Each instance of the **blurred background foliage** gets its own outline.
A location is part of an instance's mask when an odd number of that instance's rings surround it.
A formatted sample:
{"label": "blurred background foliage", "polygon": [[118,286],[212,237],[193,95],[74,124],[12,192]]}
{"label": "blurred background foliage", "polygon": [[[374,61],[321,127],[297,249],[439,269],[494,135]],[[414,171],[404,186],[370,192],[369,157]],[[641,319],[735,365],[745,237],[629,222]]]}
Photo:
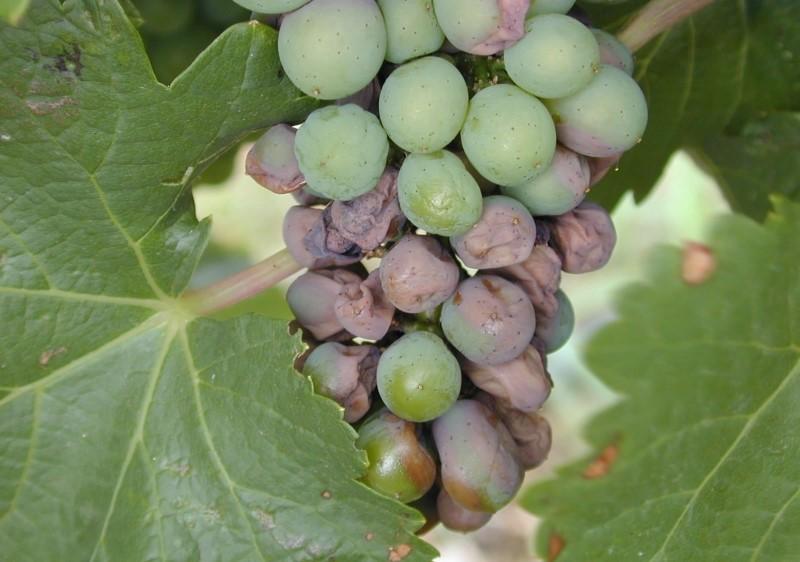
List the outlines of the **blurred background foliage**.
{"label": "blurred background foliage", "polygon": [[[592,415],[612,403],[616,397],[593,377],[582,361],[582,349],[595,332],[613,318],[613,297],[618,288],[642,277],[644,259],[656,246],[664,244],[681,245],[688,241],[702,241],[708,224],[720,214],[731,212],[718,185],[685,153],[676,153],[650,196],[637,204],[629,192],[612,212],[620,239],[613,258],[606,268],[590,275],[577,276],[565,275],[563,286],[575,306],[577,321],[575,334],[568,344],[550,357],[550,368],[556,387],[543,412],[554,428],[554,447],[548,464],[528,474],[529,483],[549,477],[557,466],[587,454],[588,449],[580,438],[581,427]],[[228,152],[206,171],[194,188],[198,219],[212,217],[211,242],[191,284],[204,286],[260,260],[282,248],[281,225],[284,212],[295,203],[291,196],[278,196],[261,188],[244,174],[244,160],[250,141]],[[142,19],[140,30],[158,80],[168,85],[225,27],[248,19],[251,14],[228,0],[132,0]],[[437,527],[426,537],[442,552],[442,562],[515,562],[536,560],[531,543],[537,523],[536,518],[515,505],[498,514],[486,528],[465,537]],[[288,282],[222,313],[221,318],[252,312],[286,320],[292,317],[283,297]],[[601,182],[595,189],[604,189]]]}

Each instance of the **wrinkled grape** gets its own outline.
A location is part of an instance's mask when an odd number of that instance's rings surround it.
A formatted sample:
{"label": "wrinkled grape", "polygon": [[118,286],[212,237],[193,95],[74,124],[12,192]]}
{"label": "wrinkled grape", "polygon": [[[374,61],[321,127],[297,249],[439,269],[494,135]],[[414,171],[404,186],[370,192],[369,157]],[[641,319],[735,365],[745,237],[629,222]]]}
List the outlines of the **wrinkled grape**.
{"label": "wrinkled grape", "polygon": [[522,37],[525,17],[529,7],[529,0],[434,0],[433,2],[437,19],[448,40],[459,50],[479,55],[491,55],[509,47]]}
{"label": "wrinkled grape", "polygon": [[524,261],[530,254],[533,248],[536,236],[536,226],[532,217],[522,204],[508,197],[498,195],[484,198],[482,216],[476,224],[464,234],[451,238],[451,245],[466,266],[477,269],[486,269],[507,266]]}
{"label": "wrinkled grape", "polygon": [[477,530],[485,525],[492,517],[491,513],[472,511],[468,510],[457,503],[450,497],[446,490],[442,489],[439,493],[437,499],[437,509],[441,523],[450,530],[465,533]]}
{"label": "wrinkled grape", "polygon": [[529,470],[542,464],[546,459],[550,451],[552,440],[551,427],[545,418],[535,412],[525,412],[517,409],[485,393],[481,393],[476,396],[476,400],[483,404],[498,416],[511,435],[516,445],[516,456],[524,470]]}
{"label": "wrinkled grape", "polygon": [[278,36],[278,50],[281,66],[293,84],[307,95],[326,100],[334,100],[351,95],[368,85],[378,72],[382,64],[386,50],[386,31],[380,10],[373,0],[313,0],[301,8],[283,17]]}
{"label": "wrinkled grape", "polygon": [[302,127],[298,130],[295,141],[295,152],[300,168],[308,184],[314,191],[334,200],[350,200],[374,188],[385,169],[389,146],[387,137],[377,117],[353,104],[342,106],[328,106],[311,113]]}
{"label": "wrinkled grape", "polygon": [[418,313],[432,310],[453,294],[459,281],[460,272],[451,255],[433,238],[410,234],[404,237],[384,256],[379,270],[383,289],[388,299],[400,310],[410,313]]}
{"label": "wrinkled grape", "polygon": [[431,0],[377,0],[383,14],[387,32],[387,47],[385,57],[387,61],[398,64],[414,58],[435,52],[441,47],[444,41],[444,35],[436,19]]}
{"label": "wrinkled grape", "polygon": [[537,318],[541,313],[550,316],[555,314],[558,304],[555,294],[560,284],[562,263],[557,253],[551,248],[545,245],[536,245],[527,260],[519,264],[500,269],[494,272],[511,280],[526,293],[536,312]]}
{"label": "wrinkled grape", "polygon": [[280,124],[272,127],[259,138],[248,153],[246,160],[246,173],[262,186],[276,193],[281,194],[293,192],[301,188],[305,184],[305,180],[300,170],[294,153],[295,129],[285,124]]}
{"label": "wrinkled grape", "polygon": [[591,81],[599,65],[600,55],[598,44],[592,32],[580,22],[573,18],[562,14],[548,14],[535,17],[525,23],[526,35],[504,53],[505,70],[516,85],[530,93],[543,98],[558,98],[571,95],[579,91]]}
{"label": "wrinkled grape", "polygon": [[492,366],[486,366],[467,361],[463,365],[463,371],[477,387],[497,398],[506,402],[516,409],[527,412],[537,411],[549,397],[552,385],[550,381],[538,350],[529,345],[520,356],[506,363]]}
{"label": "wrinkled grape", "polygon": [[378,364],[377,383],[379,393],[387,408],[400,417],[409,421],[422,422],[435,419],[450,408],[458,397],[461,386],[461,372],[457,360],[438,336],[429,332],[419,331],[404,335],[385,350]]}
{"label": "wrinkled grape", "polygon": [[646,100],[637,83],[623,71],[606,64],[602,64],[599,72],[585,88],[570,96],[546,101],[555,121],[559,141],[570,149],[587,156],[606,157],[626,151],[639,142],[647,124],[648,113]]}
{"label": "wrinkled grape", "polygon": [[522,483],[523,471],[517,459],[518,452],[515,442],[505,426],[488,408],[479,402],[471,400],[460,400],[443,415],[434,421],[432,430],[441,463],[441,484],[455,503],[471,511],[493,513],[506,505],[514,498]]}
{"label": "wrinkled grape", "polygon": [[381,92],[379,105],[381,122],[392,141],[408,152],[429,153],[442,149],[457,136],[465,120],[469,101],[467,86],[460,72],[449,62],[439,57],[429,56],[404,64],[393,71],[386,80]]}
{"label": "wrinkled grape", "polygon": [[376,370],[380,353],[376,347],[368,345],[356,346],[348,346],[333,342],[326,342],[311,351],[304,363],[302,373],[312,379],[316,393],[332,399],[344,408],[344,419],[350,424],[362,418],[370,408],[371,403],[370,396],[376,387]]}
{"label": "wrinkled grape", "polygon": [[527,182],[517,186],[501,188],[502,193],[520,201],[534,216],[560,215],[573,209],[583,200],[589,187],[591,176],[590,165],[587,158],[559,145],[556,149],[555,155],[550,165],[544,172]]}
{"label": "wrinkled grape", "polygon": [[574,309],[570,301],[567,296],[562,290],[558,290],[555,295],[558,302],[557,313],[552,316],[538,315],[537,319],[536,336],[544,342],[548,353],[554,352],[561,348],[569,339],[574,329],[575,321]]}
{"label": "wrinkled grape", "polygon": [[482,207],[482,195],[477,183],[464,166],[458,157],[447,151],[443,150],[428,154],[411,154],[406,158],[401,167],[398,178],[398,194],[402,211],[416,226],[430,233],[445,236],[451,236],[464,233],[480,218]]}
{"label": "wrinkled grape", "polygon": [[634,61],[633,56],[628,48],[614,36],[607,32],[600,29],[591,29],[598,43],[600,51],[600,63],[607,64],[616,67],[632,76],[634,69]]}
{"label": "wrinkled grape", "polygon": [[464,150],[470,161],[482,176],[499,185],[516,185],[526,182],[545,170],[554,156],[556,141],[555,126],[545,107],[537,98],[510,84],[500,84],[483,89],[472,98],[461,137]]}
{"label": "wrinkled grape", "polygon": [[325,245],[314,247],[310,237],[323,220],[323,210],[307,207],[296,206],[290,208],[284,217],[283,230],[283,239],[289,252],[297,263],[303,267],[314,269],[335,266],[342,266],[356,263],[361,259],[361,255],[357,252],[351,255],[343,255],[328,251]]}
{"label": "wrinkled grape", "polygon": [[306,329],[319,341],[341,337],[346,335],[337,317],[335,310],[335,302],[344,285],[351,283],[360,283],[361,279],[357,274],[341,269],[309,271],[298,277],[288,288],[286,298],[289,306],[299,324]]}
{"label": "wrinkled grape", "polygon": [[378,340],[384,337],[388,332],[394,316],[395,308],[385,297],[381,285],[378,271],[373,271],[364,281],[357,283],[349,283],[343,286],[335,304],[336,317],[343,328],[356,337],[372,340]]}
{"label": "wrinkled grape", "polygon": [[609,261],[616,243],[616,232],[612,221],[606,210],[594,203],[584,202],[574,210],[555,219],[552,229],[553,242],[561,258],[563,271],[570,273],[587,273],[602,268]]}
{"label": "wrinkled grape", "polygon": [[441,319],[442,328],[449,342],[472,362],[488,365],[496,365],[510,361],[522,353],[534,335],[535,325],[534,308],[523,290],[501,277],[481,274],[462,282],[452,297],[444,303]]}
{"label": "wrinkled grape", "polygon": [[405,503],[421,498],[433,486],[436,476],[436,465],[430,453],[420,441],[415,424],[399,418],[386,410],[381,410],[365,422],[359,429],[356,445],[366,451],[370,463],[362,480],[373,489],[389,497]]}

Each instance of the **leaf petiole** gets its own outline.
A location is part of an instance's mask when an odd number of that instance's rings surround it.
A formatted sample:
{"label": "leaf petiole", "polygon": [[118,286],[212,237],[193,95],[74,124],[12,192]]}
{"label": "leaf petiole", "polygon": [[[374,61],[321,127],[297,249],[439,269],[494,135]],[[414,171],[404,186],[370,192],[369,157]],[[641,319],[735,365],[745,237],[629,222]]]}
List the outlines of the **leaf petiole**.
{"label": "leaf petiole", "polygon": [[637,13],[624,29],[620,31],[617,38],[629,48],[631,52],[635,52],[644,46],[652,39],[711,4],[715,0],[652,0]]}

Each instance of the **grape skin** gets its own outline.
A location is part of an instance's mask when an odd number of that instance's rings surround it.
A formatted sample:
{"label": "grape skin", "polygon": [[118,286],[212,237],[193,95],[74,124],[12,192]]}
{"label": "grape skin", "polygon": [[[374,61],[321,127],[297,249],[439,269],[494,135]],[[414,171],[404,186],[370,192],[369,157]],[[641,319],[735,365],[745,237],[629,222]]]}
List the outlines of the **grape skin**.
{"label": "grape skin", "polygon": [[445,236],[459,235],[465,232],[479,220],[482,210],[482,195],[477,183],[457,156],[445,150],[427,154],[411,154],[406,158],[401,167],[398,178],[398,192],[401,208],[406,217],[418,227],[430,233]]}
{"label": "grape skin", "polygon": [[457,360],[438,336],[429,332],[421,331],[406,334],[386,349],[378,363],[377,384],[379,393],[387,408],[396,415],[408,421],[421,422],[429,421],[439,417],[455,403],[461,388],[461,372]]}
{"label": "grape skin", "polygon": [[579,91],[591,81],[599,64],[600,51],[596,39],[590,30],[576,19],[562,14],[547,14],[532,18],[526,24],[526,35],[517,43],[505,51],[504,57],[505,67],[511,79],[520,87],[530,93],[543,98],[559,98],[571,95]]}
{"label": "grape skin", "polygon": [[377,0],[384,17],[387,33],[387,41],[386,60],[392,63],[400,64],[414,58],[435,52],[442,46],[445,38],[436,18],[430,0]]}
{"label": "grape skin", "polygon": [[547,353],[552,353],[563,347],[569,339],[574,329],[575,321],[575,315],[573,306],[564,291],[559,289],[555,295],[558,301],[557,313],[552,317],[547,317],[540,315],[537,319],[536,336],[540,338],[546,345]]}
{"label": "grape skin", "polygon": [[556,130],[553,121],[544,105],[535,97],[512,85],[502,84],[483,89],[472,98],[464,127],[461,133],[462,145],[469,160],[482,176],[499,185],[518,185],[528,181],[546,169],[553,157],[556,145]]}
{"label": "grape skin", "polygon": [[575,5],[575,0],[531,0],[531,4],[527,16],[527,20],[537,15],[548,14],[566,14]]}
{"label": "grape skin", "polygon": [[289,12],[297,9],[310,1],[308,0],[233,0],[239,5],[249,10],[263,14],[280,14]]}
{"label": "grape skin", "polygon": [[436,505],[441,522],[448,529],[464,533],[474,531],[484,526],[491,518],[493,514],[467,510],[452,499],[445,489],[441,489],[438,495]]}
{"label": "grape skin", "polygon": [[626,46],[614,36],[607,32],[600,29],[591,29],[598,43],[600,50],[600,62],[614,66],[626,72],[629,76],[633,76],[634,66],[634,61],[633,56]]}
{"label": "grape skin", "polygon": [[269,128],[256,142],[248,153],[246,163],[246,173],[264,187],[278,194],[283,194],[293,192],[301,188],[305,184],[305,180],[299,168],[294,152],[296,129],[283,123]]}
{"label": "grape skin", "polygon": [[352,95],[368,85],[378,72],[383,62],[386,51],[386,31],[380,10],[373,0],[313,0],[301,8],[283,17],[278,36],[278,50],[281,66],[293,84],[307,95],[324,100],[333,100]]}
{"label": "grape skin", "polygon": [[389,137],[399,146],[408,152],[423,153],[435,152],[447,146],[458,134],[465,120],[469,101],[467,85],[459,71],[452,64],[441,58],[432,56],[416,60],[399,67],[391,73],[384,83],[379,102],[380,119]]}
{"label": "grape skin", "polygon": [[371,190],[376,186],[385,169],[389,146],[387,137],[377,117],[354,104],[341,106],[329,106],[312,112],[296,135],[295,152],[300,168],[308,184],[314,191],[334,200],[350,200]]}
{"label": "grape skin", "polygon": [[448,40],[459,50],[478,55],[491,55],[508,47],[521,38],[524,33],[524,19],[529,7],[529,0],[434,0],[434,6],[437,19]]}

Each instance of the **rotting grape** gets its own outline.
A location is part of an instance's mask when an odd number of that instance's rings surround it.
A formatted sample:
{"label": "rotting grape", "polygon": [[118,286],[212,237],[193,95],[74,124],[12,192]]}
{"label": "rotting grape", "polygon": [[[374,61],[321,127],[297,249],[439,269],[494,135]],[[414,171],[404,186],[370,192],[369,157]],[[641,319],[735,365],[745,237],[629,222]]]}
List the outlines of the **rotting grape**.
{"label": "rotting grape", "polygon": [[395,244],[384,257],[379,268],[382,287],[387,297],[399,310],[409,313],[418,313],[430,311],[442,303],[453,294],[459,282],[460,274],[458,267],[452,257],[436,239],[413,234],[408,234]]}
{"label": "rotting grape", "polygon": [[616,241],[616,232],[612,221],[607,211],[597,204],[589,202],[584,202],[575,209],[553,220],[552,233],[554,245],[561,258],[563,271],[570,273],[587,273],[601,268],[607,264],[612,254]]}
{"label": "rotting grape", "polygon": [[400,64],[414,58],[435,52],[442,46],[445,38],[436,18],[431,0],[377,0],[383,15],[387,32],[387,45],[385,59],[391,63]]}
{"label": "rotting grape", "polygon": [[317,393],[332,399],[344,408],[344,418],[349,424],[362,418],[370,408],[372,392],[376,389],[376,372],[380,351],[374,346],[369,345],[349,346],[334,342],[326,342],[312,350],[306,359],[302,370],[303,374],[311,378]]}
{"label": "rotting grape", "polygon": [[523,36],[525,17],[529,7],[529,0],[433,0],[436,17],[447,39],[459,50],[478,55],[490,55],[508,48]]}
{"label": "rotting grape", "polygon": [[358,283],[349,283],[343,286],[335,302],[335,314],[341,326],[350,333],[357,337],[372,340],[380,340],[388,333],[395,313],[395,308],[386,298],[382,289],[378,271],[373,271],[365,280]]}
{"label": "rotting grape", "polygon": [[555,294],[559,288],[561,277],[562,262],[556,251],[544,244],[535,246],[529,257],[522,263],[496,270],[495,273],[511,280],[526,293],[536,312],[537,317],[541,314],[552,316],[557,312],[558,302]]}
{"label": "rotting grape", "polygon": [[269,128],[256,142],[248,153],[246,160],[246,173],[262,186],[277,194],[281,194],[293,192],[299,189],[305,184],[305,180],[299,168],[294,152],[296,129],[283,123]]}
{"label": "rotting grape", "polygon": [[544,216],[560,215],[571,210],[581,203],[585,197],[591,181],[591,169],[587,158],[570,150],[558,145],[552,162],[544,172],[527,182],[516,186],[501,187],[502,193],[520,201],[535,216]]}
{"label": "rotting grape", "polygon": [[553,157],[556,145],[556,129],[546,107],[534,96],[513,85],[499,84],[483,89],[472,98],[461,136],[462,145],[469,160],[482,176],[499,185],[517,185],[528,181],[546,169]]}
{"label": "rotting grape", "polygon": [[400,418],[384,409],[371,416],[360,426],[356,443],[358,447],[365,450],[369,461],[369,465],[362,480],[373,489],[400,502],[407,503],[421,498],[434,484],[437,471],[436,464],[431,454],[422,443],[418,435],[418,428],[415,424]]}
{"label": "rotting grape", "polygon": [[329,106],[313,111],[297,133],[295,141],[295,152],[300,168],[308,184],[315,191],[333,200],[350,200],[374,188],[385,169],[389,146],[387,137],[377,117],[354,104],[348,104],[343,106]]}
{"label": "rotting grape", "polygon": [[407,152],[423,153],[434,152],[443,148],[456,138],[464,123],[469,102],[467,85],[461,73],[449,62],[440,57],[429,56],[404,64],[393,71],[386,80],[380,95],[379,109],[381,122],[391,140]]}
{"label": "rotting grape", "polygon": [[544,342],[548,353],[554,352],[561,348],[569,339],[574,329],[575,321],[574,309],[571,302],[564,291],[559,289],[555,295],[558,302],[557,311],[555,315],[550,317],[542,315],[537,316],[536,336]]}
{"label": "rotting grape", "polygon": [[471,511],[463,507],[452,499],[445,489],[439,491],[436,503],[438,515],[441,522],[444,526],[450,530],[465,533],[472,532],[486,525],[492,517],[491,513]]}
{"label": "rotting grape", "polygon": [[633,76],[634,66],[634,62],[633,55],[627,47],[613,35],[600,29],[591,29],[598,44],[600,52],[600,63],[607,64],[616,67],[622,70],[630,76]]}
{"label": "rotting grape", "polygon": [[362,257],[359,252],[349,255],[337,254],[309,244],[309,238],[319,226],[320,222],[324,220],[322,209],[300,206],[294,206],[289,209],[284,217],[282,235],[288,251],[299,265],[311,269],[315,269],[333,266],[342,266],[357,263]]}
{"label": "rotting grape", "polygon": [[408,219],[418,227],[429,233],[444,236],[451,236],[464,233],[476,223],[480,217],[482,209],[482,195],[477,183],[457,156],[446,150],[442,150],[428,154],[411,154],[407,156],[401,167],[398,178],[398,193],[401,209]]}
{"label": "rotting grape", "polygon": [[485,197],[481,217],[475,225],[465,233],[450,239],[453,248],[467,268],[486,269],[508,266],[524,261],[530,254],[533,248],[536,236],[536,225],[533,218],[523,205],[514,199],[500,195]]}
{"label": "rotting grape", "polygon": [[441,326],[449,342],[469,360],[479,364],[495,365],[507,362],[520,355],[533,337],[535,328],[535,317],[533,305],[521,288],[498,276],[481,274],[461,282],[452,298],[446,301],[442,309]]}
{"label": "rotting grape", "polygon": [[445,412],[455,403],[461,388],[461,371],[457,360],[438,336],[425,330],[404,335],[388,347],[382,355],[378,365],[377,380],[378,391],[386,407],[392,412],[403,419],[416,422],[423,422],[433,420]]}
{"label": "rotting grape", "polygon": [[293,84],[307,95],[326,100],[334,100],[354,94],[369,84],[381,67],[386,51],[386,30],[381,12],[374,0],[313,0],[297,10],[283,16],[278,35],[278,52],[282,67]]}
{"label": "rotting grape", "polygon": [[361,278],[353,272],[342,269],[325,270],[325,269],[307,272],[298,277],[288,288],[286,298],[289,306],[299,324],[306,329],[318,340],[323,341],[328,339],[341,338],[349,339],[349,335],[344,330],[337,316],[335,309],[335,302],[344,285],[361,282]]}
{"label": "rotting grape", "polygon": [[529,470],[542,464],[546,459],[550,451],[552,442],[552,434],[550,425],[544,417],[535,412],[527,412],[517,409],[505,402],[485,393],[480,393],[475,398],[497,415],[509,432],[516,445],[516,456],[524,470]]}

